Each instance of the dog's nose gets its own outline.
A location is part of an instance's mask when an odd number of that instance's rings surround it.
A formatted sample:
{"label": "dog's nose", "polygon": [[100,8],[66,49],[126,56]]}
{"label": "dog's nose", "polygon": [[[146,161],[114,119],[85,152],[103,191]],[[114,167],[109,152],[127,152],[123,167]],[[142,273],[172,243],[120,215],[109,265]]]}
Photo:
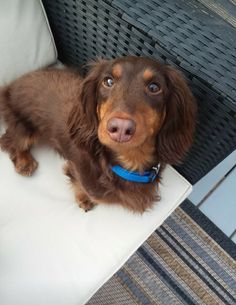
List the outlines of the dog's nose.
{"label": "dog's nose", "polygon": [[113,141],[120,142],[125,142],[129,141],[134,134],[135,133],[136,125],[134,121],[130,119],[112,118],[108,121],[107,126],[107,130],[110,137]]}

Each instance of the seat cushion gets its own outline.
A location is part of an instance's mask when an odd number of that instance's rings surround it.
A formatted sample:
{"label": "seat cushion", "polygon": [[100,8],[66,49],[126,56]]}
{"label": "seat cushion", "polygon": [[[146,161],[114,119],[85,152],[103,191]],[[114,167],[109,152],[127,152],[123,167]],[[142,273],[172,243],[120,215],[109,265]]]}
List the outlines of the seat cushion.
{"label": "seat cushion", "polygon": [[170,214],[190,192],[191,188],[190,184],[175,171],[172,167],[168,166],[164,172],[162,181],[160,185],[161,201],[155,204],[153,210],[140,215],[134,214],[118,206],[99,205],[86,214],[75,202],[73,193],[69,186],[67,178],[62,174],[62,166],[64,161],[48,148],[34,148],[33,153],[39,163],[39,168],[33,177],[23,177],[15,173],[13,166],[6,153],[0,152],[0,305],[7,305],[61,305],[75,305],[84,304],[124,263],[147,238]]}
{"label": "seat cushion", "polygon": [[5,84],[10,81],[27,72],[33,70],[46,66],[55,62],[57,58],[57,52],[44,10],[40,1],[36,0],[10,0],[6,1],[1,1],[0,18],[0,68],[0,85]]}

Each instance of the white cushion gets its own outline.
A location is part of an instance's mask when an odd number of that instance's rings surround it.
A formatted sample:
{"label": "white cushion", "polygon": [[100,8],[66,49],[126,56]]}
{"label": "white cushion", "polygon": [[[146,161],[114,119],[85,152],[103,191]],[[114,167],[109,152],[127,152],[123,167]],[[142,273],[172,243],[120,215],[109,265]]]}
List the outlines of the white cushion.
{"label": "white cushion", "polygon": [[140,216],[127,211],[119,206],[111,206],[99,205],[93,210],[87,213],[81,210],[75,202],[73,194],[61,169],[63,162],[51,149],[42,149],[36,148],[33,153],[40,164],[37,171],[33,177],[23,177],[15,173],[13,166],[6,153],[0,152],[0,305],[75,305],[84,304],[95,292],[102,285],[119,269],[132,254],[181,202],[190,192],[192,186],[171,167],[166,168],[160,189],[162,200],[156,204],[153,210]]}
{"label": "white cushion", "polygon": [[57,57],[57,53],[54,42],[46,17],[41,1],[35,0],[8,0],[6,1],[1,1],[0,8],[0,85],[4,84],[29,71],[37,69],[46,66],[55,62]]}

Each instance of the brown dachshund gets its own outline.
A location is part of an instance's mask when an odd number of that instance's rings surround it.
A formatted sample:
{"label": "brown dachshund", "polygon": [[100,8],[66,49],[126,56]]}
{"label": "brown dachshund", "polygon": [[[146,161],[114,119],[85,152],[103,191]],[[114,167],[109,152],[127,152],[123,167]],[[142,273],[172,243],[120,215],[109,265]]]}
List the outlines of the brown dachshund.
{"label": "brown dachshund", "polygon": [[1,148],[8,152],[17,172],[25,176],[31,176],[39,165],[30,152],[30,148],[39,141],[49,144],[61,154],[67,161],[65,167],[65,174],[69,176],[75,192],[76,199],[81,207],[86,211],[92,208],[95,203],[118,204],[137,212],[142,212],[151,207],[154,201],[158,199],[157,187],[161,171],[167,163],[176,164],[180,162],[192,143],[195,126],[196,106],[194,99],[182,75],[171,67],[146,58],[129,56],[113,60],[99,60],[91,64],[91,70],[83,80],[76,72],[68,70],[48,69],[36,71],[25,75],[0,90],[0,113],[6,124],[7,128],[5,133],[0,140]]}

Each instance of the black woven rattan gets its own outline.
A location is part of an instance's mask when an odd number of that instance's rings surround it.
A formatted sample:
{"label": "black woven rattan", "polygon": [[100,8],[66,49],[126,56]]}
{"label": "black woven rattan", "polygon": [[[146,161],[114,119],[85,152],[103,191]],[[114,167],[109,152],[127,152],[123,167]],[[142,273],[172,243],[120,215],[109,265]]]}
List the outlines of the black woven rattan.
{"label": "black woven rattan", "polygon": [[198,102],[199,108],[198,125],[194,145],[182,165],[176,169],[183,175],[192,183],[196,182],[217,164],[236,148],[236,54],[235,49],[222,40],[222,38],[201,23],[198,19],[194,19],[187,13],[184,5],[179,6],[180,1],[147,0],[143,1],[139,0],[57,0],[53,1],[43,0],[44,4],[55,39],[59,54],[59,59],[66,64],[75,65],[80,67],[90,60],[97,57],[112,58],[129,54],[152,57],[176,67],[184,73]]}

